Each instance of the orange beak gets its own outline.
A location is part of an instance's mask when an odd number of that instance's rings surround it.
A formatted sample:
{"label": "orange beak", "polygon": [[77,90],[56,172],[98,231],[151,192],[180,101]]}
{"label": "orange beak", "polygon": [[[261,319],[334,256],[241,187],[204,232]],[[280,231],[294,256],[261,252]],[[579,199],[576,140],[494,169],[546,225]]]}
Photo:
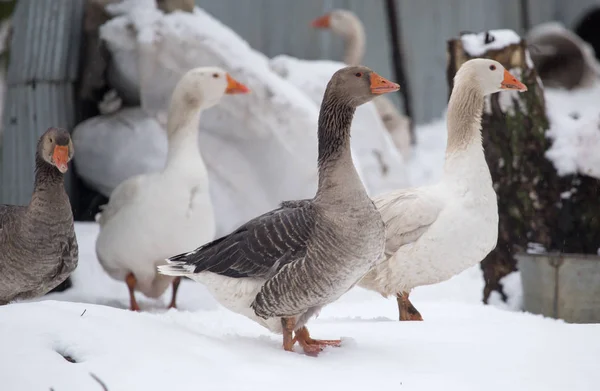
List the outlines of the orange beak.
{"label": "orange beak", "polygon": [[228,74],[226,74],[227,83],[227,87],[225,91],[226,94],[241,94],[250,92],[250,90],[243,84],[234,79]]}
{"label": "orange beak", "polygon": [[370,86],[372,94],[383,94],[398,91],[401,87],[396,83],[394,83],[386,79],[374,72],[371,72],[370,79]]}
{"label": "orange beak", "polygon": [[316,19],[311,22],[312,27],[319,28],[329,28],[330,26],[330,16],[331,15],[327,14]]}
{"label": "orange beak", "polygon": [[69,150],[68,146],[61,146],[55,145],[53,153],[52,158],[55,165],[61,173],[65,173],[67,171],[68,167],[69,154]]}
{"label": "orange beak", "polygon": [[515,90],[523,92],[528,90],[526,86],[505,69],[504,72],[504,78],[501,84],[501,89],[506,90]]}

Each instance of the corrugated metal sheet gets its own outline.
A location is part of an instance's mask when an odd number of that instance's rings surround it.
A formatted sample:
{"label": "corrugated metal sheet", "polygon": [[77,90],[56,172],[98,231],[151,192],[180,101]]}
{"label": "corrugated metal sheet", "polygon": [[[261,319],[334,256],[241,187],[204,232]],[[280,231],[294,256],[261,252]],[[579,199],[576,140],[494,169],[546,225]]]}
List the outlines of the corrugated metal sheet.
{"label": "corrugated metal sheet", "polygon": [[[7,76],[7,88],[5,98],[5,110],[3,118],[3,132],[0,198],[0,203],[24,204],[29,201],[33,188],[35,162],[34,161],[36,144],[39,137],[48,127],[55,126],[72,129],[76,119],[73,85],[77,78],[84,0],[54,0],[50,1],[20,0],[17,4],[13,17],[13,34],[11,42],[11,56]],[[70,189],[70,176],[67,176],[67,188]]]}

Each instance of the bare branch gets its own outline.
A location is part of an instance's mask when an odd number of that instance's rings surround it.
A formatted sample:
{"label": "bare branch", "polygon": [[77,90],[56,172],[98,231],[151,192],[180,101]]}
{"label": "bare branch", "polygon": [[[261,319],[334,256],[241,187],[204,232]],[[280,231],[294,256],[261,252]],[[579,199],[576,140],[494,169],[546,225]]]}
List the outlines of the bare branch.
{"label": "bare branch", "polygon": [[108,389],[104,382],[97,377],[97,376],[92,373],[90,373],[90,376],[99,383],[100,386],[102,387],[103,391],[108,391]]}

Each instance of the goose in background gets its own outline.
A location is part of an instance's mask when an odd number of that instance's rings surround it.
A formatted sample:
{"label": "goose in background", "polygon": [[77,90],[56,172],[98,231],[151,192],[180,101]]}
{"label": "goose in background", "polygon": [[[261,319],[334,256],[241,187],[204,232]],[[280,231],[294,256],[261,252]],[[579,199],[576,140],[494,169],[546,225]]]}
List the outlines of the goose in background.
{"label": "goose in background", "polygon": [[496,246],[498,233],[498,213],[497,200],[490,172],[484,156],[481,134],[481,120],[485,96],[502,91],[526,91],[527,87],[510,74],[499,62],[486,59],[473,59],[464,63],[456,74],[447,112],[447,125],[448,137],[443,176],[440,182],[434,185],[400,190],[378,196],[373,199],[386,225],[386,238],[385,261],[377,265],[360,281],[359,286],[380,293],[385,297],[396,294],[401,320],[422,320],[421,315],[408,299],[411,289],[444,281],[478,263]]}
{"label": "goose in background", "polygon": [[135,297],[136,289],[152,299],[162,295],[171,283],[173,287],[172,299],[169,307],[176,307],[176,297],[180,279],[157,274],[156,266],[164,263],[164,259],[173,254],[194,249],[197,245],[215,239],[215,220],[209,192],[209,181],[206,168],[198,149],[198,129],[201,112],[217,104],[225,94],[247,93],[248,89],[218,67],[203,67],[189,70],[177,84],[171,98],[167,122],[168,152],[166,164],[162,170],[156,173],[134,176],[123,182],[114,190],[98,218],[100,232],[96,242],[97,257],[105,270],[112,278],[123,281],[127,284],[130,296],[130,309],[138,311],[139,307]]}
{"label": "goose in background", "polygon": [[354,286],[364,274],[382,258],[384,249],[385,230],[381,217],[367,193],[353,163],[350,147],[350,127],[356,107],[381,94],[399,90],[399,86],[381,77],[368,68],[353,66],[341,69],[334,74],[327,86],[321,107],[318,125],[318,162],[319,180],[316,195],[309,200],[283,202],[281,207],[249,221],[230,234],[190,252],[171,257],[167,265],[158,267],[161,273],[172,276],[185,276],[204,284],[222,305],[255,321],[274,332],[283,334],[283,346],[286,351],[292,351],[295,342],[299,342],[307,354],[317,354],[326,346],[340,346],[340,340],[318,340],[311,338],[306,325],[307,321],[324,306],[333,302]]}
{"label": "goose in background", "polygon": [[[74,133],[75,145],[83,158],[75,160],[77,171],[86,184],[108,197],[117,185],[132,176],[153,172],[163,167],[167,157],[167,141],[164,130],[168,99],[177,81],[190,68],[215,65],[232,72],[245,81],[252,93],[242,99],[230,100],[229,105],[219,105],[205,113],[199,126],[198,146],[208,170],[212,203],[218,216],[216,236],[223,236],[246,221],[276,207],[282,200],[311,197],[317,186],[317,171],[315,165],[317,140],[313,131],[318,119],[318,107],[299,90],[273,72],[268,65],[268,58],[248,45],[239,35],[198,7],[191,13],[177,12],[166,14],[159,11],[153,0],[125,0],[106,8],[114,17],[100,28],[100,36],[112,56],[111,68],[129,81],[114,87],[120,97],[136,94],[141,106],[124,108],[110,115],[97,116],[78,125]],[[286,161],[285,165],[274,165],[272,161]]]}
{"label": "goose in background", "polygon": [[27,206],[7,205],[0,205],[0,306],[15,300],[36,298],[44,295],[63,282],[76,268],[78,261],[78,245],[75,234],[72,211],[68,196],[64,187],[64,174],[68,169],[68,164],[74,154],[74,150],[70,135],[67,130],[51,127],[39,139],[35,154],[36,165],[34,191],[30,202]]}
{"label": "goose in background", "polygon": [[[130,80],[117,88],[118,96],[137,94],[142,107],[126,107],[110,115],[97,116],[78,125],[74,133],[74,142],[81,160],[75,159],[77,171],[84,182],[107,197],[118,184],[132,176],[155,171],[164,166],[167,153],[167,140],[163,129],[168,97],[177,81],[187,70],[200,66],[216,65],[233,72],[245,81],[252,92],[248,96],[214,108],[203,115],[199,131],[199,147],[208,170],[212,203],[218,215],[216,237],[227,234],[244,222],[278,206],[282,200],[312,197],[317,186],[316,152],[317,141],[314,129],[317,125],[319,106],[325,86],[332,74],[345,65],[341,63],[319,81],[320,95],[317,101],[311,99],[293,83],[272,70],[269,58],[250,47],[246,41],[229,28],[198,7],[192,13],[178,12],[165,14],[157,10],[153,0],[124,0],[107,8],[114,17],[100,28],[100,36],[112,55],[111,69]],[[358,170],[371,195],[407,186],[409,177],[405,165],[383,125],[374,112],[370,125],[353,130],[352,147]],[[287,164],[274,165],[272,161],[281,161]],[[306,73],[319,77],[315,70]],[[127,86],[135,86],[126,92]]]}
{"label": "goose in background", "polygon": [[[344,51],[343,62],[349,65],[357,65],[363,63],[365,54],[366,42],[364,26],[358,17],[351,11],[341,9],[337,9],[316,19],[311,23],[314,28],[329,29],[335,34],[341,37],[344,42]],[[396,147],[400,152],[405,160],[410,160],[412,149],[410,131],[410,119],[400,113],[394,104],[387,97],[383,96],[372,100],[380,117],[391,136]]]}

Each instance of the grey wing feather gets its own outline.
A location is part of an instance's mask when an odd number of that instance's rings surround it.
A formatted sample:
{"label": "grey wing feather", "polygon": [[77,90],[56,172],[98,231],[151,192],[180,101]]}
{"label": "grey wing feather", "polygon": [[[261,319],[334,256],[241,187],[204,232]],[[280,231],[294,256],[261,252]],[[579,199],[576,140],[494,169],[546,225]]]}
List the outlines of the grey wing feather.
{"label": "grey wing feather", "polygon": [[283,203],[282,207],[262,215],[246,223],[230,234],[207,244],[191,252],[172,257],[168,261],[183,270],[190,270],[192,265],[194,274],[206,271],[234,278],[253,277],[268,278],[287,264],[305,258],[307,241],[314,229],[315,219],[312,203],[307,200]]}

